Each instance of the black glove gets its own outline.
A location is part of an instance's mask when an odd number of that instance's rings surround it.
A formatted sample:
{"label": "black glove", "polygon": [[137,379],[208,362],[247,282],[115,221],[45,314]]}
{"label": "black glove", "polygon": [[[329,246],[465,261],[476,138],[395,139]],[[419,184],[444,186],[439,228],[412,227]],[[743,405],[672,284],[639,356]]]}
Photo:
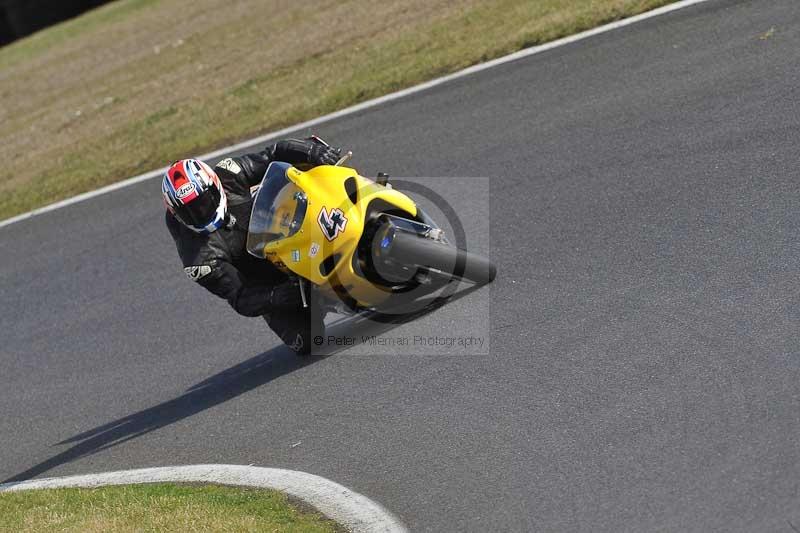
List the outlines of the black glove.
{"label": "black glove", "polygon": [[271,308],[277,310],[299,310],[303,305],[299,284],[295,281],[290,281],[285,283],[272,287],[269,294],[269,300]]}
{"label": "black glove", "polygon": [[296,166],[301,165],[310,165],[314,166],[318,165],[327,164],[334,165],[340,158],[341,148],[332,148],[319,139],[313,137],[306,139],[288,139],[279,141],[273,145],[266,147],[263,153],[263,157],[270,161],[283,161]]}
{"label": "black glove", "polygon": [[314,165],[335,165],[341,157],[342,148],[334,148],[318,143],[312,144],[308,153],[308,162]]}

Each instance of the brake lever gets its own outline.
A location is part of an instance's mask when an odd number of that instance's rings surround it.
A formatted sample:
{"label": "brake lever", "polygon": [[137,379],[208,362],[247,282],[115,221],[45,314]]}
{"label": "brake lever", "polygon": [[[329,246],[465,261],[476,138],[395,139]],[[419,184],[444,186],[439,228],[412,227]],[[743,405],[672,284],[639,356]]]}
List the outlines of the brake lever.
{"label": "brake lever", "polygon": [[330,145],[321,138],[316,135],[311,135],[310,138],[311,140],[324,146],[330,148]]}

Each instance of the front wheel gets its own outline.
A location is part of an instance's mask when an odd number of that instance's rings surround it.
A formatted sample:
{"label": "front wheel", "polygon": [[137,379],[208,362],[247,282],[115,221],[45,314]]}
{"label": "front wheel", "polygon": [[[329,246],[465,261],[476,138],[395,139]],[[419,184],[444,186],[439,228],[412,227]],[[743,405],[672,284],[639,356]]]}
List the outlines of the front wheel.
{"label": "front wheel", "polygon": [[393,231],[376,240],[374,253],[385,261],[402,265],[437,271],[454,278],[463,279],[478,284],[488,284],[496,278],[496,266],[487,258],[414,233],[403,231]]}

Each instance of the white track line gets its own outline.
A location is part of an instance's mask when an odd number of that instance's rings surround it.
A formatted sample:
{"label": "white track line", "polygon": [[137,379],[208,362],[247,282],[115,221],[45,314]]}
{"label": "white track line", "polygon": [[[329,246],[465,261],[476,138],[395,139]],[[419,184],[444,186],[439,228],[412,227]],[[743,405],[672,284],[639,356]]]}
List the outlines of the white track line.
{"label": "white track line", "polygon": [[71,487],[92,487],[112,485],[169,482],[198,482],[273,489],[281,491],[302,500],[353,532],[386,532],[403,533],[409,531],[399,520],[379,504],[362,495],[328,479],[303,472],[272,468],[232,465],[194,465],[131,470],[0,484],[0,492]]}
{"label": "white track line", "polygon": [[[462,77],[579,41],[651,18],[708,1],[709,0],[683,0],[650,11],[544,44],[525,49],[490,61],[478,64],[448,75],[402,90],[354,105],[350,107],[304,122],[199,156],[198,159],[207,160],[217,158],[231,152],[244,149],[261,144],[271,139],[302,129],[311,127],[417,93]],[[0,228],[39,214],[45,213],[148,180],[161,175],[167,169],[164,167],[91,191],[0,221]]]}

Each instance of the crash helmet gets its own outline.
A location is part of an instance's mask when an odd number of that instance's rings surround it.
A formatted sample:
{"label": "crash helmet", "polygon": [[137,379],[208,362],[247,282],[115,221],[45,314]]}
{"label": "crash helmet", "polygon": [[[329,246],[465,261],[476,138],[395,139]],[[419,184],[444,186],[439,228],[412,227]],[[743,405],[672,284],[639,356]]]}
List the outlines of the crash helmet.
{"label": "crash helmet", "polygon": [[202,234],[208,234],[215,231],[225,224],[227,217],[227,204],[226,195],[218,176],[208,165],[201,161],[194,159],[183,159],[175,162],[168,168],[163,177],[162,184],[162,191],[167,209],[182,223],[193,231]]}

